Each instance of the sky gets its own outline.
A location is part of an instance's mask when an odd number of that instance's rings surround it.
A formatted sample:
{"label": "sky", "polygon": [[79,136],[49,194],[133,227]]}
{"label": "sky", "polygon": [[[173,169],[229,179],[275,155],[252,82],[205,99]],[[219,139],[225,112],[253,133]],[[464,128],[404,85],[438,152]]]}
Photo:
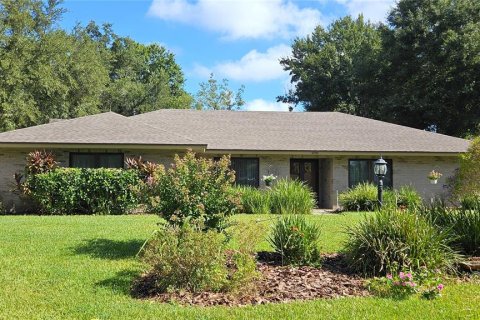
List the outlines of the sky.
{"label": "sky", "polygon": [[89,0],[64,0],[62,5],[67,11],[59,25],[70,31],[77,23],[86,24],[92,20],[98,23],[111,23],[116,34],[128,36],[141,43],[159,43],[175,54],[177,63],[181,66],[186,78],[186,90],[193,95],[198,91],[200,82],[206,82],[212,72],[217,80],[225,78],[229,80],[230,89],[237,90],[241,85],[245,85],[244,99],[246,103],[244,109],[254,111],[288,111],[288,105],[276,101],[276,97],[287,92],[291,86],[289,74],[284,71],[279,63],[280,58],[289,56],[293,39],[311,34],[317,25],[325,27],[334,20],[346,15],[357,16],[361,13],[372,22],[384,21],[395,0],[320,0],[298,1],[275,0]]}

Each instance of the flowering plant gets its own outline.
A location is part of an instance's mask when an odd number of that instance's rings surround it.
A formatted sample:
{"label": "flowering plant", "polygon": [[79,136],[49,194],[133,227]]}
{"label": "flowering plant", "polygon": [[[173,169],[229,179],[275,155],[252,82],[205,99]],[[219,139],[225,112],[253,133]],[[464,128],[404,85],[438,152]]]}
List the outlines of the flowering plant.
{"label": "flowering plant", "polygon": [[437,171],[433,170],[428,174],[427,178],[430,180],[438,180],[442,175],[443,174]]}
{"label": "flowering plant", "polygon": [[265,175],[263,176],[263,180],[266,184],[268,186],[275,180],[277,179],[277,176],[272,175],[274,174],[268,174],[270,175]]}
{"label": "flowering plant", "polygon": [[439,274],[437,271],[434,273],[429,272],[426,268],[422,268],[418,273],[407,271],[402,271],[397,274],[388,273],[384,278],[376,278],[368,282],[368,289],[378,295],[383,296],[399,298],[406,298],[419,292],[423,298],[431,300],[441,296],[441,292],[445,286],[440,281],[439,276],[433,276]]}

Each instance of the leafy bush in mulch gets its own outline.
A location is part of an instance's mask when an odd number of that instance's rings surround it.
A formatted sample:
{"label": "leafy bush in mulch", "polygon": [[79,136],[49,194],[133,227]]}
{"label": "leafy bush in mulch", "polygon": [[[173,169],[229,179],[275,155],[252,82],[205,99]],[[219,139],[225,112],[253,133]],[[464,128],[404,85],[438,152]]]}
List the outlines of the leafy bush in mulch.
{"label": "leafy bush in mulch", "polygon": [[448,232],[437,229],[426,219],[412,211],[388,208],[368,217],[357,225],[348,229],[349,236],[344,249],[352,268],[365,274],[374,275],[384,275],[388,272],[393,272],[405,269],[416,271],[423,267],[433,270],[453,271],[460,257],[449,245],[451,238]]}
{"label": "leafy bush in mulch", "polygon": [[232,187],[235,178],[234,173],[229,167],[230,163],[229,157],[224,156],[219,161],[198,157],[191,150],[183,157],[176,155],[172,167],[159,176],[157,182],[151,186],[149,193],[151,209],[159,214],[172,224],[181,225],[188,220],[201,220],[206,229],[212,229],[221,230],[227,227],[227,218],[238,210],[240,198],[237,190]]}
{"label": "leafy bush in mulch", "polygon": [[149,274],[136,280],[132,288],[132,294],[136,297],[144,299],[151,299],[162,302],[172,302],[189,305],[210,306],[221,305],[230,306],[253,305],[325,298],[331,298],[361,296],[368,296],[369,293],[365,286],[362,278],[349,273],[343,257],[337,254],[322,256],[324,263],[321,269],[308,266],[281,266],[281,258],[278,254],[262,252],[258,254],[257,270],[261,274],[254,283],[253,289],[234,293],[205,291],[199,292],[178,291],[174,292],[160,293],[152,289],[155,283]]}
{"label": "leafy bush in mulch", "polygon": [[283,263],[285,264],[317,266],[321,264],[319,246],[320,229],[316,224],[307,222],[304,216],[300,215],[288,215],[279,218],[274,226],[271,234],[268,240],[276,252],[280,254]]}

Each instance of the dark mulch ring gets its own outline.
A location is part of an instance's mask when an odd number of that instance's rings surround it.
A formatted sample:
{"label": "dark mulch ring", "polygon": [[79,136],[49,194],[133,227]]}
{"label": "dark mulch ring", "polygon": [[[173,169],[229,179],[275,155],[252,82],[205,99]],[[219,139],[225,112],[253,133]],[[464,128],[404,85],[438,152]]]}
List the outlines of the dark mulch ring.
{"label": "dark mulch ring", "polygon": [[369,294],[365,287],[362,278],[348,272],[343,257],[338,254],[323,255],[322,268],[316,268],[304,266],[300,267],[282,266],[279,257],[273,253],[261,252],[258,256],[257,268],[261,274],[261,278],[256,282],[255,289],[250,292],[236,294],[205,292],[193,294],[188,292],[154,294],[152,288],[152,276],[145,275],[136,282],[132,290],[134,296],[146,299],[152,299],[162,302],[173,302],[186,305],[211,306],[219,305],[234,306],[256,305],[270,303],[280,303],[298,300],[308,300],[322,298],[331,298],[361,296],[368,296]]}

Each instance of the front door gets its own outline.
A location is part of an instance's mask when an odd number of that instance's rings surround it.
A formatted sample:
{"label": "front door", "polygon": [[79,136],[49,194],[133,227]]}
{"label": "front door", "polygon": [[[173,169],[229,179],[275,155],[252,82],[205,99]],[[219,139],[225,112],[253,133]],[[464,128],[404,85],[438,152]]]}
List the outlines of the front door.
{"label": "front door", "polygon": [[305,184],[309,186],[316,195],[316,199],[318,203],[319,182],[318,159],[291,159],[290,164],[290,175],[291,179],[297,179],[304,182]]}

